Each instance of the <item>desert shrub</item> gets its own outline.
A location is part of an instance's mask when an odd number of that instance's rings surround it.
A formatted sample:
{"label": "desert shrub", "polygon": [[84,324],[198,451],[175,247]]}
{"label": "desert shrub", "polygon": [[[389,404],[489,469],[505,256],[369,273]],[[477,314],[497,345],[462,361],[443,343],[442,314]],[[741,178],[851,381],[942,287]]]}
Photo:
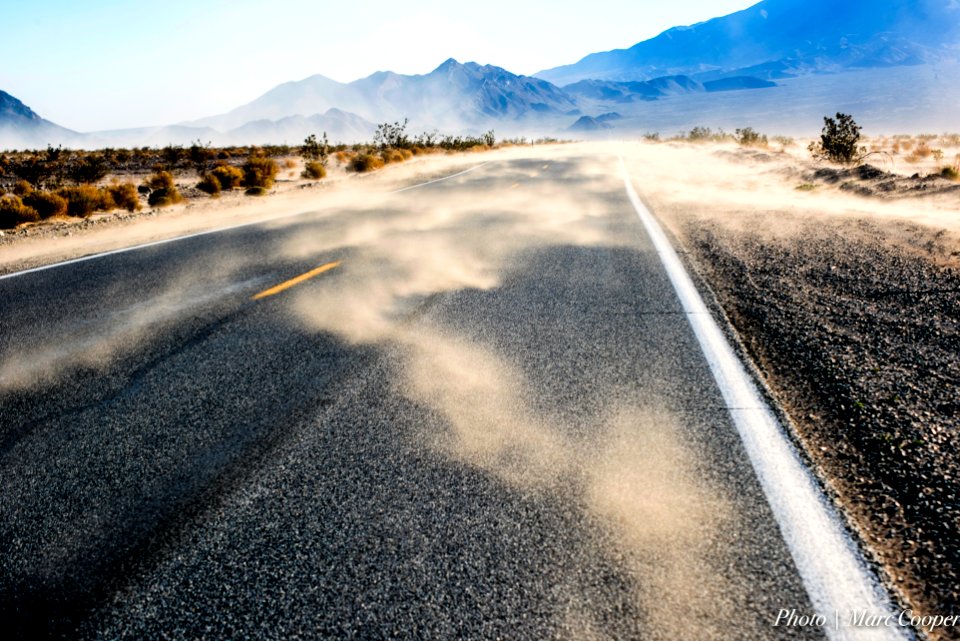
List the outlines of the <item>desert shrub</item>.
{"label": "desert shrub", "polygon": [[859,146],[861,128],[849,114],[836,113],[836,119],[824,116],[824,125],[819,142],[812,142],[808,149],[816,160],[824,159],[841,164],[852,164],[859,163],[866,154],[866,148]]}
{"label": "desert shrub", "polygon": [[735,137],[738,144],[742,146],[751,147],[766,147],[768,144],[767,136],[755,131],[750,126],[743,129],[735,129]]}
{"label": "desert shrub", "polygon": [[199,176],[206,173],[209,162],[214,158],[216,154],[210,147],[210,142],[204,144],[198,139],[192,143],[190,147],[187,151],[188,158]]}
{"label": "desert shrub", "polygon": [[267,195],[268,191],[265,187],[259,186],[252,186],[245,191],[246,196],[258,196],[256,197]]}
{"label": "desert shrub", "polygon": [[243,185],[247,187],[261,187],[268,190],[273,184],[278,171],[277,163],[273,159],[260,155],[251,155],[242,167],[243,175]]}
{"label": "desert shrub", "polygon": [[211,174],[219,183],[222,189],[229,190],[238,187],[242,184],[244,177],[244,172],[237,167],[225,164],[219,165],[212,170]]}
{"label": "desert shrub", "polygon": [[368,153],[363,153],[354,157],[348,165],[348,169],[355,172],[362,173],[372,171],[383,167],[384,163],[383,159],[378,156]]}
{"label": "desert shrub", "polygon": [[169,189],[174,188],[174,180],[172,175],[167,171],[160,170],[146,179],[145,183],[152,191]]}
{"label": "desert shrub", "polygon": [[109,173],[109,166],[106,160],[102,155],[96,154],[91,154],[80,158],[68,169],[67,174],[72,181],[78,184],[95,184],[104,178]]}
{"label": "desert shrub", "polygon": [[67,214],[68,204],[66,199],[54,193],[42,191],[33,191],[22,198],[23,204],[35,210],[40,219],[46,219],[57,216],[63,216]]}
{"label": "desert shrub", "polygon": [[305,161],[315,161],[325,166],[329,150],[329,144],[326,132],[324,132],[321,140],[318,140],[314,134],[308,135],[300,149],[300,154]]}
{"label": "desert shrub", "polygon": [[795,142],[794,138],[787,136],[781,136],[783,135],[773,137],[773,141],[780,145],[783,149],[793,146]]}
{"label": "desert shrub", "polygon": [[141,206],[137,188],[132,182],[125,182],[123,183],[115,182],[105,189],[109,193],[115,207],[132,212],[140,210]]}
{"label": "desert shrub", "polygon": [[73,217],[87,217],[99,210],[108,210],[113,208],[113,202],[108,191],[88,185],[81,185],[70,187],[63,187],[56,193],[67,201],[67,215]]}
{"label": "desert shrub", "polygon": [[660,136],[659,132],[647,132],[642,135],[643,139],[648,142],[660,142]]}
{"label": "desert shrub", "polygon": [[404,119],[404,122],[384,123],[378,125],[374,134],[373,143],[382,150],[389,147],[398,148],[406,148],[411,146],[411,142],[406,132],[406,127],[408,123],[408,119]]}
{"label": "desert shrub", "polygon": [[29,182],[25,180],[21,179],[14,184],[13,189],[13,193],[18,196],[22,197],[27,195],[34,191],[33,185]]}
{"label": "desert shrub", "polygon": [[337,161],[338,165],[348,164],[352,161],[355,156],[355,154],[349,151],[344,150],[340,150],[335,153],[335,158]]}
{"label": "desert shrub", "polygon": [[323,179],[327,174],[326,169],[322,163],[318,161],[306,161],[302,175],[303,178],[314,179]]}
{"label": "desert shrub", "polygon": [[948,166],[942,168],[940,175],[944,178],[954,181],[960,181],[960,171],[954,167]]}
{"label": "desert shrub", "polygon": [[175,187],[170,188],[163,188],[151,191],[148,200],[148,204],[153,207],[166,207],[183,201],[183,197]]}
{"label": "desert shrub", "polygon": [[212,196],[219,196],[221,192],[222,188],[221,184],[217,177],[211,173],[208,173],[203,176],[201,180],[197,185],[198,189]]}
{"label": "desert shrub", "polygon": [[19,225],[26,222],[35,222],[39,220],[41,216],[35,210],[28,206],[24,205],[20,198],[16,196],[8,195],[0,198],[0,229],[14,229]]}
{"label": "desert shrub", "polygon": [[381,152],[382,161],[386,164],[404,161],[404,157],[399,149],[388,148]]}
{"label": "desert shrub", "polygon": [[689,140],[695,142],[700,142],[709,140],[714,137],[714,134],[710,128],[698,126],[690,130],[686,137]]}

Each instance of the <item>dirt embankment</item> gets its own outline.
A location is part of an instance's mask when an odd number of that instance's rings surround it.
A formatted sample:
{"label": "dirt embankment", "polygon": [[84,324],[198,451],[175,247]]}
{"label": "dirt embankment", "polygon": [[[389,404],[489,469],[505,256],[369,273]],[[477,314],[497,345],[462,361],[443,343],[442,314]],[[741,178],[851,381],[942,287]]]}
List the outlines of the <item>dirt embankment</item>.
{"label": "dirt embankment", "polygon": [[[907,605],[920,613],[960,614],[960,346],[960,189],[948,180],[889,174],[874,168],[840,169],[817,167],[754,152],[722,150],[725,157],[709,171],[694,193],[686,192],[667,176],[644,194],[679,241],[694,267],[712,288],[757,365],[794,422],[810,456],[829,479],[856,528],[874,552]],[[942,630],[942,638],[960,638],[960,629]],[[797,181],[816,184],[797,192]]]}

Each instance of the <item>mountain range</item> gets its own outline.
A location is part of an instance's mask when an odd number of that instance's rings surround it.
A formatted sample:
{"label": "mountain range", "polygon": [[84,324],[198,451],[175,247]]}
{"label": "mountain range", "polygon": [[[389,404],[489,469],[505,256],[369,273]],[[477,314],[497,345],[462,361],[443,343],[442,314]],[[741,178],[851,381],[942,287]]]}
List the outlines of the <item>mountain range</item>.
{"label": "mountain range", "polygon": [[[954,114],[960,76],[960,0],[764,0],[748,9],[687,27],[677,27],[631,47],[592,54],[575,63],[524,77],[499,67],[449,59],[428,74],[406,75],[383,71],[346,84],[318,75],[281,85],[230,112],[170,126],[79,134],[46,121],[14,97],[0,91],[0,148],[47,145],[99,146],[184,144],[194,140],[224,144],[299,142],[308,134],[326,131],[334,141],[369,140],[377,122],[410,120],[410,130],[475,134],[492,128],[502,135],[543,135],[568,130],[583,132],[616,130],[624,133],[701,124],[735,124],[741,120],[786,130],[799,121],[817,123],[820,115],[851,106],[861,108],[879,126],[898,127],[924,117],[932,123],[949,122]],[[615,121],[596,118],[616,112]]]}
{"label": "mountain range", "polygon": [[700,80],[732,76],[752,76],[770,79],[787,78],[813,73],[835,72],[847,69],[923,64],[949,58],[956,59],[960,45],[960,3],[953,0],[765,0],[744,10],[691,26],[674,28],[629,48],[591,54],[576,63],[542,71],[535,75],[561,86],[588,79],[623,81],[640,81],[667,75],[690,75]]}

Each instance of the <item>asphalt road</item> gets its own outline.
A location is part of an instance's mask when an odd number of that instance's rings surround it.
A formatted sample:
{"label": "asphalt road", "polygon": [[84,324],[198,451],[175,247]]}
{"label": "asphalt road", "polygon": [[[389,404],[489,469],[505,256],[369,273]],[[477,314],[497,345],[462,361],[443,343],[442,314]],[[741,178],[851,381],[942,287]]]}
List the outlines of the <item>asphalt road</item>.
{"label": "asphalt road", "polygon": [[656,255],[624,193],[614,159],[557,158],[496,161],[456,178],[339,207],[276,222],[201,236],[0,280],[0,626],[6,638],[337,639],[421,638],[522,639],[738,639],[817,638],[819,630],[772,627],[779,610],[813,611],[706,364]]}

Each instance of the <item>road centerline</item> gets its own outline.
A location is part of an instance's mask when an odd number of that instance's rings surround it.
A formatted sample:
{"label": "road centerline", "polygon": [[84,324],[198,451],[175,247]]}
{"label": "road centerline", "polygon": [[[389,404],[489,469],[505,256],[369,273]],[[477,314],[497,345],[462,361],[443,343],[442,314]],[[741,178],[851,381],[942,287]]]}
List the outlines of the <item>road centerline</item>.
{"label": "road centerline", "polygon": [[250,299],[254,301],[273,296],[315,277],[323,273],[334,269],[340,265],[342,261],[335,261],[327,263],[293,278],[283,282],[275,286],[260,292]]}

